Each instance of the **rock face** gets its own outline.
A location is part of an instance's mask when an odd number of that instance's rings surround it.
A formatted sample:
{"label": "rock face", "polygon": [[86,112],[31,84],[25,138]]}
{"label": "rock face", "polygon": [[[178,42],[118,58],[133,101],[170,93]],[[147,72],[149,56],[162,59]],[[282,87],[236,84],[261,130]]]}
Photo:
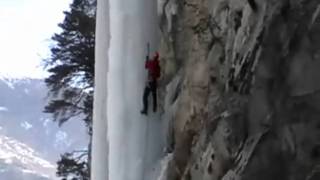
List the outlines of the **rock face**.
{"label": "rock face", "polygon": [[161,2],[160,12],[162,38],[160,46],[162,73],[160,96],[167,101],[161,103],[165,117],[170,116],[168,143],[168,149],[174,153],[167,176],[168,180],[270,180],[320,180],[320,48],[320,1],[315,0],[167,0]]}

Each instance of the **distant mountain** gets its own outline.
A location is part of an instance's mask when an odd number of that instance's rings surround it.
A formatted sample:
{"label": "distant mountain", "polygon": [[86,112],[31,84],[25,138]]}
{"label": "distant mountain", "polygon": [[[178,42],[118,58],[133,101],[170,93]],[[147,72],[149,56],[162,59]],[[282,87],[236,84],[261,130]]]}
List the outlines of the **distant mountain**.
{"label": "distant mountain", "polygon": [[[74,119],[59,128],[56,122],[53,122],[49,114],[42,113],[47,100],[46,98],[48,91],[42,79],[31,79],[27,78],[23,79],[17,79],[2,77],[0,77],[0,137],[6,137],[18,142],[22,142],[33,150],[38,153],[37,157],[46,159],[49,162],[54,164],[59,159],[59,155],[65,152],[80,149],[86,148],[88,143],[88,137],[86,133],[84,124],[79,120]],[[0,168],[0,179],[2,179],[3,174]],[[19,167],[11,167],[11,171],[17,168]],[[0,164],[3,163],[0,157]]]}
{"label": "distant mountain", "polygon": [[56,179],[55,174],[55,164],[52,163],[39,157],[39,154],[33,149],[27,145],[6,136],[0,135],[0,179],[21,180],[21,179],[26,180],[51,180]]}

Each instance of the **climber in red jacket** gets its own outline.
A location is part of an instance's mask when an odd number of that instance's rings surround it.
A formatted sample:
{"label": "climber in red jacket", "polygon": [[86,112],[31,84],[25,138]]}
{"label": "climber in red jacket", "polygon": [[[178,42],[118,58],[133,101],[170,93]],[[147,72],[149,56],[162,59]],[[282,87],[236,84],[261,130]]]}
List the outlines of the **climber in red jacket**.
{"label": "climber in red jacket", "polygon": [[148,71],[148,80],[146,86],[144,90],[143,97],[143,108],[141,111],[141,113],[147,115],[148,111],[148,98],[151,91],[153,98],[153,111],[156,112],[157,110],[157,80],[160,76],[159,54],[158,52],[155,52],[155,54],[152,60],[149,60],[149,57],[147,56],[145,64],[145,67]]}

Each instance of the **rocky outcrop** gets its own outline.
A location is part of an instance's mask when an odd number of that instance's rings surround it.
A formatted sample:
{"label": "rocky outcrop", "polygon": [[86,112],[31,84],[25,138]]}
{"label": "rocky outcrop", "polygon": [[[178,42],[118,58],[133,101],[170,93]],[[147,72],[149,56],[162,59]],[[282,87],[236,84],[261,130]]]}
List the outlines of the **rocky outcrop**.
{"label": "rocky outcrop", "polygon": [[[162,39],[160,44],[161,62],[163,69],[160,93],[161,99],[172,99],[162,103],[164,118],[170,110],[171,134],[168,143],[173,152],[173,156],[167,177],[168,180],[229,180],[234,179],[253,180],[257,179],[302,180],[314,180],[320,177],[320,82],[320,52],[318,48],[320,44],[320,2],[316,0],[184,0],[181,1],[168,0],[162,2],[161,21]],[[169,92],[176,92],[174,96]],[[167,90],[174,87],[175,90]]]}

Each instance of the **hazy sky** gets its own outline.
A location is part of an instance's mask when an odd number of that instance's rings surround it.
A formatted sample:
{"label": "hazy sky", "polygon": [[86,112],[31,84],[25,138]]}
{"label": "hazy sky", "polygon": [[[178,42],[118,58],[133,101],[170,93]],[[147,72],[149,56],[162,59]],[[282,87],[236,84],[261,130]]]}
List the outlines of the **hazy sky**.
{"label": "hazy sky", "polygon": [[64,19],[63,11],[68,9],[72,0],[0,0],[0,59],[0,75],[7,75],[11,77],[29,77],[38,78],[46,75],[40,66],[41,60],[49,55],[50,38],[55,32],[59,32],[58,26],[56,25]]}

